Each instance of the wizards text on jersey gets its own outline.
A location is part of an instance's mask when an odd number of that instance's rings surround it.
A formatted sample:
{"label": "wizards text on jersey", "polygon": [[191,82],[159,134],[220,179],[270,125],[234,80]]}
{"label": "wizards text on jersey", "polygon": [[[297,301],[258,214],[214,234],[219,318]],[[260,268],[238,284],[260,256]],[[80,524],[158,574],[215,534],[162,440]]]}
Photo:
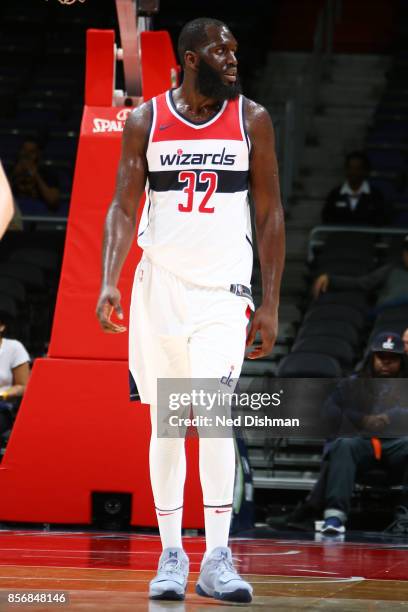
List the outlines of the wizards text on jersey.
{"label": "wizards text on jersey", "polygon": [[222,165],[229,166],[235,164],[236,154],[226,154],[225,146],[221,152],[191,153],[184,153],[180,148],[175,154],[161,154],[160,157],[161,165],[166,166],[181,165],[179,166],[202,165],[209,163],[215,165]]}

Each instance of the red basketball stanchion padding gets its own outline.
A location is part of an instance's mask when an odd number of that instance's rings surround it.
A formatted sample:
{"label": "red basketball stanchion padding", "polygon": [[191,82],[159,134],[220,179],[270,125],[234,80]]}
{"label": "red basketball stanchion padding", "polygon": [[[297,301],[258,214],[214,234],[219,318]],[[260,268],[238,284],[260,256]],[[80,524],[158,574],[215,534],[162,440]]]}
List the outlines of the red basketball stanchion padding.
{"label": "red basketball stanchion padding", "polygon": [[86,64],[85,87],[85,104],[88,106],[101,106],[110,107],[112,103],[114,80],[115,52],[114,49],[115,36],[113,31],[109,30],[91,30],[87,30],[87,51]]}
{"label": "red basketball stanchion padding", "polygon": [[[128,334],[108,335],[102,332],[96,319],[95,310],[100,284],[103,223],[112,198],[120,152],[122,130],[130,109],[112,106],[113,84],[114,35],[112,31],[89,30],[87,37],[86,100],[81,127],[67,231],[64,256],[48,358],[36,360],[0,469],[0,521],[91,524],[91,493],[96,492],[132,493],[131,525],[157,525],[149,478],[148,455],[150,428],[148,407],[129,401],[127,352]],[[143,92],[145,100],[170,87],[178,70],[168,33],[146,32],[141,36]],[[187,442],[188,468],[183,526],[191,528],[203,527],[202,495],[198,475],[198,440],[190,438]],[[128,312],[133,274],[141,253],[135,242],[123,270],[120,285],[124,313]]]}
{"label": "red basketball stanchion padding", "polygon": [[[156,32],[141,32],[141,49],[143,60],[142,67],[143,94],[145,99],[149,99],[156,95],[158,91],[162,91],[176,86],[178,71],[178,66],[176,65],[170,37],[167,31],[158,31]],[[163,88],[163,73],[165,76],[165,85]],[[157,49],[162,49],[159,55]]]}

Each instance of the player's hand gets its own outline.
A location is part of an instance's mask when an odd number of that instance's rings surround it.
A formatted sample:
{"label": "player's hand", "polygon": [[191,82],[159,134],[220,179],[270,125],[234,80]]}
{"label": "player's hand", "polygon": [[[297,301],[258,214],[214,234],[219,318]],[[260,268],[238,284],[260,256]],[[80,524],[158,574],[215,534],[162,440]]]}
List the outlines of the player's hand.
{"label": "player's hand", "polygon": [[313,295],[314,298],[317,299],[320,293],[324,293],[327,291],[329,284],[329,276],[326,274],[321,274],[321,275],[317,277],[313,285],[312,291]]}
{"label": "player's hand", "polygon": [[252,345],[255,339],[257,333],[259,330],[261,336],[262,344],[253,349],[247,356],[250,359],[257,359],[265,356],[271,353],[277,337],[278,329],[278,319],[277,312],[274,312],[261,305],[255,312],[247,337],[246,346],[248,347]]}
{"label": "player's hand", "polygon": [[121,294],[117,288],[112,286],[106,286],[102,288],[98,301],[96,312],[97,317],[102,328],[105,333],[122,333],[126,331],[126,327],[115,323],[110,319],[114,310],[119,320],[123,320],[123,313],[120,302],[121,298]]}

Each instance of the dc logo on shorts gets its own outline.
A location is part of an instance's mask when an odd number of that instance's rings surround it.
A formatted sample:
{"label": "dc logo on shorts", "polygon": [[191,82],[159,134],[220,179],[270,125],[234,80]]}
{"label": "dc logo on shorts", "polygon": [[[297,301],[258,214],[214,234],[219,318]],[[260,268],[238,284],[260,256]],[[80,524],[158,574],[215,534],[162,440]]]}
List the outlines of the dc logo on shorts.
{"label": "dc logo on shorts", "polygon": [[232,365],[229,373],[228,376],[222,376],[220,380],[221,384],[224,384],[230,387],[232,386],[234,381],[233,382],[232,373],[235,367]]}

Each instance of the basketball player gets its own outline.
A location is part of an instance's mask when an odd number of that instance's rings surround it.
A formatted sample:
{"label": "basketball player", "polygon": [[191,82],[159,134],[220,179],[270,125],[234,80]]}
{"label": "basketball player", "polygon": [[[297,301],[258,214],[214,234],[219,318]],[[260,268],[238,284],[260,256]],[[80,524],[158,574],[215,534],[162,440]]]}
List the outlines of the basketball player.
{"label": "basketball player", "polygon": [[[263,342],[248,355],[254,359],[270,354],[277,334],[277,309],[284,254],[284,232],[272,122],[265,108],[241,96],[237,68],[237,41],[224,23],[203,17],[186,24],[179,37],[178,50],[184,73],[183,85],[140,106],[131,113],[125,127],[116,191],[105,222],[102,287],[96,312],[103,330],[111,334],[125,331],[123,323],[110,320],[113,310],[121,322],[123,317],[117,285],[121,269],[134,236],[137,205],[146,185],[146,202],[138,232],[138,242],[144,252],[135,275],[131,304],[129,338],[129,363],[131,382],[135,382],[143,402],[150,404],[152,431],[149,456],[152,487],[163,548],[157,575],[150,583],[150,597],[154,599],[184,599],[188,577],[188,559],[182,547],[181,532],[184,482],[186,469],[184,438],[158,438],[157,433],[157,378],[211,378],[219,381],[239,378],[246,344],[250,347],[258,331]],[[250,602],[253,588],[236,573],[228,545],[235,467],[233,439],[201,437],[200,442],[200,476],[204,502],[206,549],[196,590],[199,595],[235,602]],[[263,302],[256,311],[247,338],[248,306],[253,309],[250,287],[252,256],[248,194],[249,186],[255,207],[255,221],[263,287]]]}

